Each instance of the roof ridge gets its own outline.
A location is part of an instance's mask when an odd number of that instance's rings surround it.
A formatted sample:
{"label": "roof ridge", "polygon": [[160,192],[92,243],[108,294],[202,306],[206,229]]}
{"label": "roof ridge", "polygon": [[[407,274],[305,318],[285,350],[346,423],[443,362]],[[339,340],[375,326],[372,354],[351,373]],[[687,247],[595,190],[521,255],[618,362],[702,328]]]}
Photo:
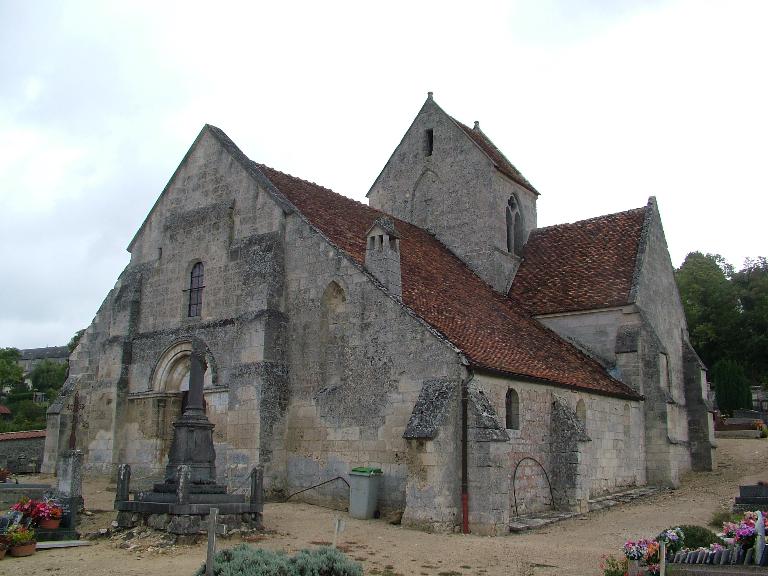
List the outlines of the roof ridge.
{"label": "roof ridge", "polygon": [[619,216],[646,210],[648,205],[640,207],[634,208],[612,213],[601,215],[572,222],[559,223],[541,227],[538,227],[531,231],[532,234],[542,231],[565,228],[565,227],[581,225],[582,224],[594,222],[604,218]]}
{"label": "roof ridge", "polygon": [[284,176],[313,186],[360,205],[373,211],[396,219],[397,218],[387,213],[372,207],[354,198],[345,195],[312,181],[308,180],[302,178],[261,163],[249,159],[250,162],[258,168],[265,168],[271,171],[276,172]]}
{"label": "roof ridge", "polygon": [[[541,195],[516,166],[512,163],[495,143],[491,140],[489,136],[483,132],[478,123],[475,130],[450,115],[449,118],[456,123],[493,163],[496,168],[503,173],[522,186],[528,189],[537,195]],[[482,143],[476,139],[477,135],[482,141]],[[490,150],[485,150],[484,143]],[[493,157],[497,154],[498,158]]]}

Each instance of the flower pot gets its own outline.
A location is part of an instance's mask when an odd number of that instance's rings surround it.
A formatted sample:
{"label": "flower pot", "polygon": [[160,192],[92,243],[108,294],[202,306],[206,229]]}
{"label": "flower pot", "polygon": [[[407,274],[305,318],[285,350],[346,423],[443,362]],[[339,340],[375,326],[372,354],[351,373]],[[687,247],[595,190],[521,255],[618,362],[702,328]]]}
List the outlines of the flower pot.
{"label": "flower pot", "polygon": [[6,548],[2,547],[1,549],[0,547],[0,560],[1,560],[5,557],[6,553]]}
{"label": "flower pot", "polygon": [[45,530],[53,530],[58,528],[62,519],[58,518],[56,519],[41,519],[39,523],[39,528]]}
{"label": "flower pot", "polygon": [[28,542],[30,543],[19,545],[13,546],[9,549],[10,555],[16,557],[20,557],[29,556],[35,553],[36,549],[36,542]]}

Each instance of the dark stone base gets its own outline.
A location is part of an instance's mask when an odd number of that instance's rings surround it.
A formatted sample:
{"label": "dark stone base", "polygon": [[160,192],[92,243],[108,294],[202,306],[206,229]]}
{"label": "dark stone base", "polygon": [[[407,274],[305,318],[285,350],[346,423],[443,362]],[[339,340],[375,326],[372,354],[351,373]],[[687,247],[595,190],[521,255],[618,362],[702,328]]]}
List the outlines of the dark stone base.
{"label": "dark stone base", "polygon": [[[237,495],[222,493],[196,492],[190,491],[188,498],[190,504],[208,504],[214,506],[218,504],[236,504],[245,503],[245,498],[241,495]],[[175,492],[156,492],[140,492],[135,495],[135,502],[148,503],[153,503],[172,504],[177,502],[177,496]]]}
{"label": "dark stone base", "polygon": [[35,528],[35,534],[36,540],[40,542],[47,541],[80,540],[80,534],[74,530],[64,528],[60,528],[52,530],[46,530]]}
{"label": "dark stone base", "polygon": [[[226,485],[210,484],[201,484],[191,483],[189,486],[189,494],[226,494]],[[153,493],[176,494],[178,487],[178,483],[174,482],[155,483],[153,489]]]}
{"label": "dark stone base", "polygon": [[[117,519],[118,527],[127,529],[139,526],[143,526],[177,535],[191,535],[205,533],[207,528],[207,509],[205,514],[180,514],[122,511],[118,512]],[[218,516],[218,524],[224,526],[218,530],[226,532],[236,529],[263,529],[261,514],[256,512],[244,512],[242,513],[223,513]]]}

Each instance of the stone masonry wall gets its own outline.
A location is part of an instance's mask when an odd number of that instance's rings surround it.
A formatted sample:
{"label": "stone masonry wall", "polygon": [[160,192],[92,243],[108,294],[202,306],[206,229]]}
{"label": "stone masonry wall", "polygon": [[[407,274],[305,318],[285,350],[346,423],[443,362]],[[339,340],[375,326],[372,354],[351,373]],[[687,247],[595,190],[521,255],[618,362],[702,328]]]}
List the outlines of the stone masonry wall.
{"label": "stone masonry wall", "polygon": [[[456,351],[372,282],[363,270],[327,243],[324,238],[296,214],[288,219],[286,229],[286,292],[288,367],[290,378],[290,399],[285,419],[275,436],[274,454],[284,467],[281,472],[275,467],[271,486],[285,495],[338,476],[346,477],[353,466],[375,466],[383,469],[382,510],[406,510],[406,521],[422,525],[454,522],[457,504],[453,487],[457,462],[455,442],[450,431],[439,430],[439,441],[410,446],[402,436],[425,381],[441,379],[459,384],[461,368]],[[347,505],[347,486],[338,481],[300,495],[304,500],[338,506]],[[407,486],[409,468],[416,471],[417,480]],[[435,500],[444,502],[440,507],[435,506]]]}
{"label": "stone masonry wall", "polygon": [[[645,483],[645,457],[643,429],[643,415],[641,403],[514,380],[477,372],[472,381],[488,399],[503,426],[505,419],[505,401],[507,390],[512,387],[519,396],[520,429],[507,431],[510,440],[491,444],[489,450],[472,446],[470,450],[470,508],[475,509],[494,495],[503,497],[507,505],[495,522],[499,527],[508,525],[509,517],[515,515],[515,498],[517,502],[517,513],[521,514],[552,508],[553,502],[544,473],[552,480],[555,474],[556,461],[552,453],[551,422],[554,396],[563,400],[575,413],[578,401],[583,401],[586,415],[586,430],[590,441],[583,444],[582,450],[589,478],[584,480],[588,495],[592,497]],[[473,481],[472,477],[481,467],[494,469],[495,482]],[[520,464],[515,480],[513,494],[512,477],[515,467]],[[485,469],[480,478],[489,474]],[[478,450],[481,458],[472,454]],[[487,460],[483,453],[488,452]]]}
{"label": "stone masonry wall", "polygon": [[[78,430],[78,444],[85,452],[88,471],[110,474],[118,463],[127,462],[134,467],[137,485],[161,478],[172,433],[171,424],[181,411],[182,391],[178,388],[185,369],[185,345],[195,336],[207,346],[206,400],[208,416],[214,424],[218,480],[232,485],[241,481],[255,464],[268,462],[270,451],[263,452],[264,442],[271,443],[274,426],[287,405],[287,378],[284,345],[285,318],[282,309],[284,271],[283,210],[205,129],[198,138],[131,244],[131,260],[74,353],[70,377],[61,400],[49,413],[49,445],[46,449],[46,463],[51,470],[71,419],[71,398],[78,389],[85,404],[82,430]],[[203,307],[200,317],[187,317],[190,271],[195,261],[204,263]],[[167,380],[161,373],[167,368]]]}
{"label": "stone masonry wall", "polygon": [[13,474],[23,474],[31,472],[39,472],[43,458],[45,440],[44,436],[34,438],[14,439],[3,439],[0,434],[0,468],[8,468]]}
{"label": "stone masonry wall", "polygon": [[575,313],[553,314],[536,317],[540,322],[563,337],[573,342],[609,367],[615,365],[615,347],[616,339],[619,328],[625,321],[626,315],[634,313],[634,306],[629,306],[624,309],[619,308],[589,311]]}
{"label": "stone masonry wall", "polygon": [[[660,216],[654,199],[648,205],[649,212],[645,229],[645,249],[642,258],[640,274],[636,281],[636,303],[641,311],[645,329],[643,365],[646,376],[644,380],[646,403],[646,439],[649,456],[649,481],[677,485],[681,474],[690,469],[690,450],[683,368],[683,339],[688,337],[684,313],[675,281],[673,268],[668,251]],[[667,375],[660,364],[659,353],[666,356]],[[654,370],[659,374],[658,378],[653,378]]]}
{"label": "stone masonry wall", "polygon": [[[497,171],[491,161],[449,116],[432,101],[428,99],[372,187],[368,195],[371,206],[434,232],[443,243],[494,288],[506,294],[520,260],[506,251],[506,203],[513,194],[517,196],[523,217],[526,240],[530,230],[536,227],[536,196]],[[425,153],[425,132],[432,129],[434,148],[431,156]]]}

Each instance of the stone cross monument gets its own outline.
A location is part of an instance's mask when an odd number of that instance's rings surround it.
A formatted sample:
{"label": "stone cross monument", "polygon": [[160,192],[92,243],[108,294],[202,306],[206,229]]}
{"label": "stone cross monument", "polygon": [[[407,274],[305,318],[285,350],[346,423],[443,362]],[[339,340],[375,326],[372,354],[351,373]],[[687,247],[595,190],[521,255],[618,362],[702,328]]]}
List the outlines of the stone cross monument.
{"label": "stone cross monument", "polygon": [[203,378],[205,369],[204,348],[201,342],[195,339],[192,344],[192,352],[190,358],[190,368],[188,402],[182,416],[173,424],[174,433],[165,475],[166,483],[174,484],[178,482],[178,469],[182,464],[190,467],[190,481],[194,484],[215,484],[215,451],[213,441],[213,425],[208,419],[204,411],[203,388]]}

